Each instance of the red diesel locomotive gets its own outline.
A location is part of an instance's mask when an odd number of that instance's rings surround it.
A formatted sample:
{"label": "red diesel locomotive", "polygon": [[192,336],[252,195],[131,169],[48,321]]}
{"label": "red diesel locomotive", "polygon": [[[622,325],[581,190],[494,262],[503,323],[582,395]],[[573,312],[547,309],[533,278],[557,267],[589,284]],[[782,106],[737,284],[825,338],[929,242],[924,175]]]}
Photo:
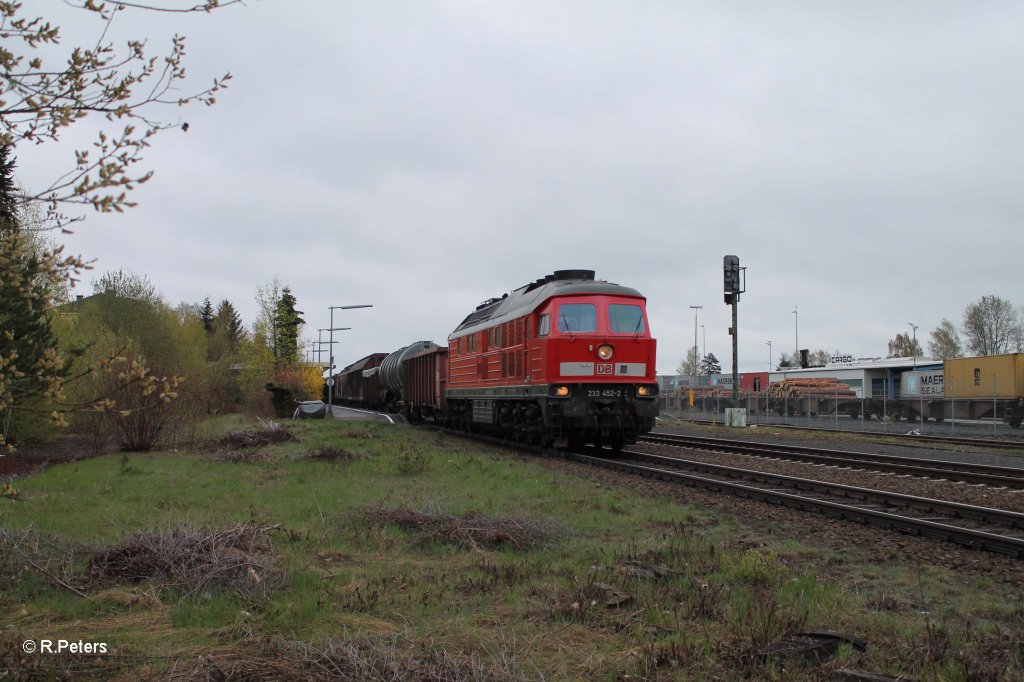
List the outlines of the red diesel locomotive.
{"label": "red diesel locomotive", "polygon": [[[646,299],[634,289],[598,280],[591,270],[562,270],[480,305],[449,335],[447,348],[421,342],[394,352],[381,363],[380,384],[394,400],[391,404],[415,421],[426,419],[461,429],[491,432],[520,441],[547,444],[558,442],[572,447],[588,443],[621,447],[653,429],[658,410],[655,360],[656,342],[650,335],[645,306]],[[357,373],[356,363],[341,374]]]}

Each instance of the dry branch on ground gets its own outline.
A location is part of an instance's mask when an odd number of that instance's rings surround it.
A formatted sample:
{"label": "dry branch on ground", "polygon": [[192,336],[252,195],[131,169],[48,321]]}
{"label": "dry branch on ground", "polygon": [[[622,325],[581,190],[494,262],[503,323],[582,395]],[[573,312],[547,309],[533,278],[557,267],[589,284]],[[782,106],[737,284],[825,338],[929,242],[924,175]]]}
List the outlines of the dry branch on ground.
{"label": "dry branch on ground", "polygon": [[497,519],[474,513],[464,516],[446,515],[401,507],[393,510],[379,509],[368,509],[363,511],[363,521],[375,525],[394,525],[419,532],[421,542],[435,541],[470,548],[484,547],[488,548],[509,547],[517,549],[525,549],[539,545],[563,534],[563,530],[558,524],[551,522],[544,523],[519,519]]}
{"label": "dry branch on ground", "polygon": [[271,421],[264,422],[261,420],[262,427],[239,431],[231,432],[222,437],[217,443],[218,448],[232,450],[246,448],[253,448],[298,440],[294,434],[277,422]]}
{"label": "dry branch on ground", "polygon": [[264,554],[270,550],[268,533],[278,526],[239,524],[224,530],[179,526],[164,532],[142,532],[129,537],[109,548],[96,553],[90,561],[86,577],[90,583],[99,584],[153,580],[160,588],[179,590],[183,599],[213,588],[232,590],[244,598],[264,599],[283,582],[283,577],[270,563],[256,559],[254,554]]}

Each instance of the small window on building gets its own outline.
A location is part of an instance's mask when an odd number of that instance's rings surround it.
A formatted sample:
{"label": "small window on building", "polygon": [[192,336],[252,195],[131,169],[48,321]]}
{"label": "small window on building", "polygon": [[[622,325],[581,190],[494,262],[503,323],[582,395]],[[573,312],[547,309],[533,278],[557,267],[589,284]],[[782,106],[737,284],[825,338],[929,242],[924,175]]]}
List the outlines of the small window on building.
{"label": "small window on building", "polygon": [[981,373],[980,368],[974,368],[974,386],[981,386]]}
{"label": "small window on building", "polygon": [[539,337],[544,337],[549,335],[550,331],[550,315],[546,313],[539,316],[537,335]]}

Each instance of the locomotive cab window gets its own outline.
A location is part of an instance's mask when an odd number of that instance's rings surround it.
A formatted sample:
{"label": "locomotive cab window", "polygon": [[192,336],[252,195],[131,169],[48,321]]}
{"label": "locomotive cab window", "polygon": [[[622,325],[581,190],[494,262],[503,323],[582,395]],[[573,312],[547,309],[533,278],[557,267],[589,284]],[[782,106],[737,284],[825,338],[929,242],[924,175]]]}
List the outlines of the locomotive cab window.
{"label": "locomotive cab window", "polygon": [[537,336],[540,337],[548,336],[550,332],[550,315],[546,313],[539,316],[537,328]]}
{"label": "locomotive cab window", "polygon": [[559,306],[558,328],[559,332],[590,333],[596,332],[597,328],[596,306],[591,303],[564,303]]}
{"label": "locomotive cab window", "polygon": [[610,304],[608,309],[609,315],[609,325],[611,333],[636,334],[641,334],[645,332],[645,328],[641,306],[628,304]]}

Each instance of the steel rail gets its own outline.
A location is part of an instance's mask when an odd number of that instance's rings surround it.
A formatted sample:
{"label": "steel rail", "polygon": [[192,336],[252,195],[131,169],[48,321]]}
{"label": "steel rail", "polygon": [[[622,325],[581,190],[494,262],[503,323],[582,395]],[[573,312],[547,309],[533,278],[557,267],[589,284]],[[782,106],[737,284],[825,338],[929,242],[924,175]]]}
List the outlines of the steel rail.
{"label": "steel rail", "polygon": [[960,481],[970,483],[1019,489],[1024,489],[1024,468],[1002,467],[961,462],[955,462],[869,453],[833,450],[792,445],[749,441],[733,441],[725,439],[675,434],[652,433],[640,438],[640,442],[681,447],[697,447],[709,450],[838,466],[845,466],[886,472]]}
{"label": "steel rail", "polygon": [[[799,431],[819,432],[833,434],[837,433],[888,439],[906,440],[911,443],[934,443],[956,445],[994,449],[1011,449],[1024,450],[1024,440],[1006,440],[951,436],[911,434],[903,433],[852,429],[839,429],[782,423],[765,423],[760,426]],[[709,425],[721,424],[723,422],[704,419],[684,419],[692,424]]]}
{"label": "steel rail", "polygon": [[[932,537],[974,548],[1005,554],[1019,558],[1024,556],[1024,534],[1017,532],[1024,527],[1024,514],[850,486],[693,462],[643,453],[625,452],[621,454],[653,461],[664,460],[674,466],[694,465],[697,471],[718,470],[716,475],[745,478],[747,484],[640,464],[631,464],[620,459],[573,453],[565,455],[569,459],[625,472],[732,494],[873,525],[911,534]],[[925,518],[908,516],[870,507],[879,504],[895,507],[910,507],[932,514],[943,514],[947,517]],[[1009,528],[1002,535],[993,528],[975,529],[952,524],[958,519],[968,519]],[[860,500],[860,504],[821,499],[785,489],[830,496],[838,494]],[[759,487],[750,482],[773,486],[783,486],[784,490]]]}

